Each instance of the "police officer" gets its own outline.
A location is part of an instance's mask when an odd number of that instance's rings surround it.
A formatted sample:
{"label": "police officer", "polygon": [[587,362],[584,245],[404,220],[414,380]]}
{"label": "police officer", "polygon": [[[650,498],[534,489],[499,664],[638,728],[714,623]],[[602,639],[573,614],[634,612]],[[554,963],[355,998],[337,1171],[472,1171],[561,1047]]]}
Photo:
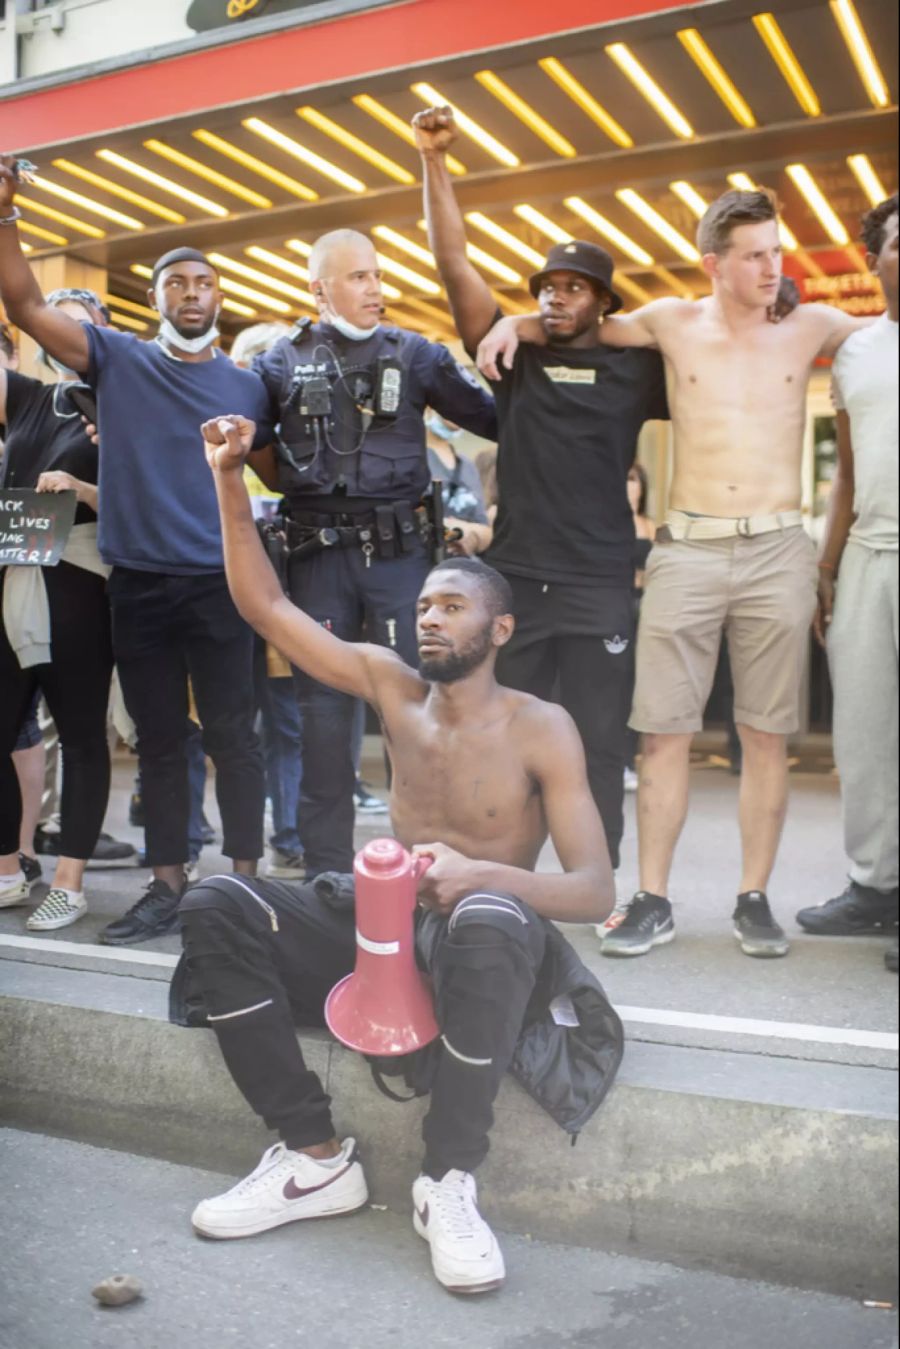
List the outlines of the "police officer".
{"label": "police officer", "polygon": [[[410,664],[416,665],[415,602],[433,560],[434,516],[429,525],[422,504],[430,483],[424,415],[429,406],[451,421],[484,438],[496,438],[494,400],[444,349],[413,333],[380,324],[384,303],[377,254],[369,238],[353,231],[336,231],[317,241],[309,260],[311,287],[321,314],[319,323],[303,320],[255,364],[280,412],[276,448],[279,490],[285,495],[287,588],[295,603],[343,640],[359,640],[365,627],[367,640],[394,648]],[[355,774],[351,755],[353,700],[298,673],[296,677],[304,729],[304,774],[298,825],[310,879],[323,871],[352,871]]]}

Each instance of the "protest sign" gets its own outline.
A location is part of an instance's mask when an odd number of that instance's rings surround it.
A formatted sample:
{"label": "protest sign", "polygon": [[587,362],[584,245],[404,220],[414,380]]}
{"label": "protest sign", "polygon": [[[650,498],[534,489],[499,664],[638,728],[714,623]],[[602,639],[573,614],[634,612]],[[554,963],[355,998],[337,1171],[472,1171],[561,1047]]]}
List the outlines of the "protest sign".
{"label": "protest sign", "polygon": [[23,489],[0,489],[0,566],[57,566],[74,523],[77,502],[75,492],[45,493]]}

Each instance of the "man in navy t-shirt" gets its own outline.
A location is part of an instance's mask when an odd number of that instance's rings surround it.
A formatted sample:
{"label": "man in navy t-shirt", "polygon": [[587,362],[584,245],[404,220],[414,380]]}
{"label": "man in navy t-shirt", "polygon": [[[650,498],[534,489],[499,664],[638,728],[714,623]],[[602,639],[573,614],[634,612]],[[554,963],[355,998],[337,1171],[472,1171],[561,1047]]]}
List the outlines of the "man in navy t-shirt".
{"label": "man in navy t-shirt", "polygon": [[253,727],[252,635],[235,610],[225,580],[218,510],[198,426],[226,408],[258,423],[260,446],[272,440],[268,394],[258,376],[235,367],[215,346],[220,299],[217,273],[200,252],[178,249],[155,264],[150,300],[160,313],[159,337],[149,343],[110,330],[97,331],[46,305],[18,241],[12,160],[0,157],[0,294],[11,320],[63,365],[86,376],[97,390],[100,443],[100,552],[113,569],[109,584],[116,661],[126,703],[137,727],[147,831],[147,856],[155,877],[144,897],[100,936],[108,944],[133,944],[175,929],[188,852],[187,827],[189,807],[186,748],[189,676],[204,731],[204,747],[215,763],[225,851],[239,873],[252,874],[263,851],[264,774]]}

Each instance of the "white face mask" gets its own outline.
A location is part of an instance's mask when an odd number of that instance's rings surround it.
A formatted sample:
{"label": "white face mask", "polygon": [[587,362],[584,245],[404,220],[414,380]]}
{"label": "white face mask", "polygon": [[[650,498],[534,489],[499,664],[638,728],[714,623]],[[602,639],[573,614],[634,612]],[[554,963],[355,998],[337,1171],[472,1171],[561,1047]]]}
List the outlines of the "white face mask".
{"label": "white face mask", "polygon": [[439,414],[433,413],[427,421],[426,426],[434,435],[450,444],[457,442],[465,434],[461,428],[451,429]]}
{"label": "white face mask", "polygon": [[178,332],[168,319],[161,317],[159,327],[159,339],[175,351],[182,351],[192,355],[201,353],[213,344],[219,337],[219,330],[215,322],[207,332],[195,338],[187,338]]}
{"label": "white face mask", "polygon": [[324,301],[320,314],[321,320],[331,325],[348,340],[355,341],[364,341],[374,336],[380,330],[380,323],[365,329],[359,327],[335,312],[332,306],[323,282],[318,296]]}
{"label": "white face mask", "polygon": [[46,357],[46,363],[57,375],[66,380],[72,379],[81,380],[80,374],[48,354]]}

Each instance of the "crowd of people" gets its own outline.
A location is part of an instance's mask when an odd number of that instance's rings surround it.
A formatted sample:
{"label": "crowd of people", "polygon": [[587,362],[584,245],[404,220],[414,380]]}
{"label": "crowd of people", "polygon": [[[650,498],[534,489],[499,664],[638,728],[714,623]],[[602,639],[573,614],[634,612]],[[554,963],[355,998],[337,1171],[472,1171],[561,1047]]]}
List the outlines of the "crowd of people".
{"label": "crowd of people", "polygon": [[[100,941],[124,946],[183,929],[185,954],[172,1003],[179,1020],[213,1029],[235,1083],[280,1139],[247,1181],[196,1209],[195,1229],[225,1239],[364,1206],[368,1189],[355,1141],[337,1139],[323,1083],[305,1065],[294,1024],[321,1024],[326,993],[354,964],[352,873],[364,706],[376,711],[390,763],[392,828],[402,844],[429,861],[419,888],[418,957],[433,976],[442,1039],[421,1070],[431,1094],[414,1218],[441,1284],[455,1292],[484,1293],[504,1281],[503,1253],[478,1211],[474,1171],[487,1153],[495,1097],[507,1069],[573,1134],[601,1105],[621,1059],[622,1024],[555,924],[602,923],[604,956],[639,957],[676,936],[668,879],[689,806],[689,757],[727,637],[743,766],[740,801],[742,860],[732,925],[741,950],[753,958],[785,957],[790,945],[766,894],[788,810],[787,738],[798,729],[801,680],[812,621],[831,654],[850,881],[841,896],[797,916],[808,932],[894,934],[897,924],[898,197],[865,218],[864,245],[884,289],[888,313],[871,326],[784,293],[776,203],[766,192],[728,191],[701,220],[698,243],[713,291],[706,301],[661,300],[625,315],[608,253],[589,242],[558,244],[531,282],[535,316],[502,320],[490,289],[472,265],[447,157],[457,132],[449,108],[417,116],[429,238],[463,343],[486,377],[479,381],[440,346],[382,322],[382,280],[372,241],[349,229],[317,240],[308,264],[320,318],[243,333],[228,358],[218,346],[219,276],[203,253],[182,247],[157,260],[148,297],[161,321],[152,342],[112,330],[100,298],[85,290],[42,295],[17,239],[14,159],[0,157],[0,295],[11,322],[38,342],[58,380],[50,385],[15,371],[11,339],[2,336],[3,491],[74,492],[77,514],[59,566],[3,568],[0,638],[0,908],[29,899],[27,780],[36,776],[36,696],[43,697],[59,734],[63,766],[56,876],[28,927],[56,931],[85,914],[84,871],[100,840],[110,786],[108,718],[114,668],[141,770],[136,795],[153,880],[139,900],[104,929]],[[801,524],[801,464],[809,374],[818,357],[834,357],[841,463],[820,558]],[[658,530],[647,516],[647,481],[634,457],[642,425],[671,418],[675,435],[671,508]],[[193,881],[188,872],[203,825],[199,756],[211,758],[230,873]],[[627,786],[636,786],[641,886],[611,923]],[[481,473],[457,448],[464,429],[499,447]],[[274,809],[269,874],[261,880],[266,795]],[[563,874],[535,871],[548,835]]]}

